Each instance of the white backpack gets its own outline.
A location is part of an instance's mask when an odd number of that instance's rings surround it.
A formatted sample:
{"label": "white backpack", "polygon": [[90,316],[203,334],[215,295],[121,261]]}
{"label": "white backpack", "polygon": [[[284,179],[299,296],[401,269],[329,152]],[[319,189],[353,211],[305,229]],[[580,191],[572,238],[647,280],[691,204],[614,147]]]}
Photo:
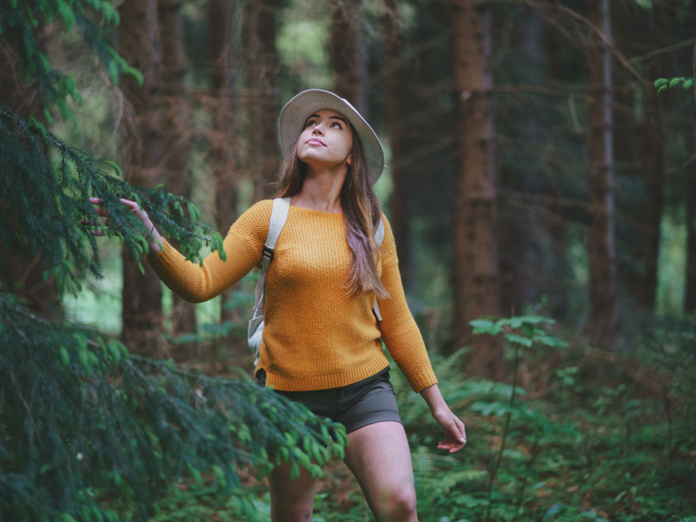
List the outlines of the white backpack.
{"label": "white backpack", "polygon": [[[286,222],[290,206],[290,197],[274,199],[269,228],[263,251],[261,273],[255,289],[255,304],[253,310],[253,314],[248,327],[248,343],[249,347],[255,355],[254,365],[257,365],[264,324],[264,300],[266,275],[270,264],[273,259],[275,246],[280,233]],[[381,217],[378,228],[375,234],[375,240],[378,246],[382,244],[384,237],[384,225]],[[382,319],[376,299],[373,309],[378,322]]]}

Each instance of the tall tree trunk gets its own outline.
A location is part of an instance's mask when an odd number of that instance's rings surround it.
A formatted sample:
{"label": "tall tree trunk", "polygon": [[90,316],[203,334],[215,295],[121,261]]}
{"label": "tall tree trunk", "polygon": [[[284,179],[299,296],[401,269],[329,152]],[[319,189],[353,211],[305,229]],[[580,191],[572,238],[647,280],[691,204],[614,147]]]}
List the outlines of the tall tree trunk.
{"label": "tall tree trunk", "polygon": [[[239,185],[239,174],[235,151],[240,145],[241,136],[236,135],[236,107],[234,102],[236,95],[234,62],[236,53],[235,46],[236,42],[232,34],[233,14],[238,7],[236,2],[225,0],[211,0],[209,4],[208,18],[209,34],[209,55],[211,66],[211,77],[209,110],[211,122],[209,157],[208,163],[213,174],[215,185],[215,218],[217,230],[224,236],[237,217],[237,209]],[[241,367],[252,367],[253,357],[244,338],[230,338],[225,341],[232,364]],[[222,294],[221,320],[243,323],[243,319],[237,311],[230,306],[232,291]]]}
{"label": "tall tree trunk", "polygon": [[[692,157],[687,173],[687,242],[686,283],[684,307],[685,314],[692,314],[696,313],[696,159]],[[691,150],[696,152],[696,120],[691,119],[690,134]],[[694,43],[692,54],[692,76],[696,77],[696,43]],[[696,0],[691,0],[692,14],[692,27],[696,27]],[[692,90],[692,94],[696,100],[696,90]]]}
{"label": "tall tree trunk", "polygon": [[[551,316],[560,320],[566,319],[568,315],[568,298],[567,285],[571,278],[570,270],[571,262],[568,258],[568,243],[566,229],[567,214],[563,201],[563,194],[558,182],[552,177],[548,177],[544,188],[550,199],[549,208],[549,236],[551,244],[551,283],[548,287],[548,292]],[[558,86],[563,80],[563,64],[561,56],[562,44],[559,32],[556,27],[545,26],[544,41],[547,66],[546,73],[547,83]]]}
{"label": "tall tree trunk", "polygon": [[333,75],[333,91],[350,102],[365,116],[366,108],[362,86],[364,76],[363,72],[360,33],[361,7],[361,0],[332,0],[331,12],[330,56]]}
{"label": "tall tree trunk", "polygon": [[249,116],[248,120],[250,144],[249,168],[253,170],[254,192],[254,200],[258,200],[267,195],[269,183],[274,179],[278,169],[278,156],[277,119],[279,110],[278,105],[278,88],[277,83],[279,57],[275,46],[276,32],[276,15],[280,0],[264,0],[259,2],[250,2],[247,6],[247,16],[245,50],[248,91],[252,97],[249,103]]}
{"label": "tall tree trunk", "polygon": [[[157,41],[157,0],[129,0],[120,5],[120,52],[124,59],[143,73],[144,83],[140,88],[130,76],[122,80],[124,95],[128,102],[128,112],[124,121],[123,152],[124,178],[132,184],[153,187],[160,181],[159,170],[161,163],[161,133],[158,65],[160,57]],[[141,274],[130,253],[124,250],[123,261],[122,317],[123,321],[122,338],[130,349],[148,355],[159,355],[162,347],[159,334],[163,326],[162,311],[162,293],[160,281],[154,271],[148,270]]]}
{"label": "tall tree trunk", "polygon": [[[28,306],[40,315],[55,317],[61,315],[60,305],[55,281],[51,278],[45,279],[44,274],[49,266],[40,258],[29,259],[29,249],[19,252],[6,250],[2,241],[0,241],[0,254],[3,260],[3,265],[9,268],[7,272],[0,271],[0,292],[8,292],[25,299]],[[20,71],[17,66],[23,59],[20,54],[20,34],[14,30],[0,35],[0,104],[6,105],[13,111],[25,117],[33,117],[45,124],[44,118],[35,83],[26,84],[19,76]],[[10,172],[0,171],[0,176],[13,176]],[[0,198],[0,205],[12,204]]]}
{"label": "tall tree trunk", "polygon": [[611,343],[616,340],[618,327],[616,293],[615,249],[613,227],[614,213],[613,204],[611,74],[609,49],[595,29],[601,30],[605,37],[610,38],[610,17],[608,0],[589,0],[590,20],[595,28],[590,28],[588,52],[589,68],[589,123],[590,127],[589,144],[590,229],[588,242],[590,273],[590,334],[596,342]]}
{"label": "tall tree trunk", "polygon": [[473,374],[496,380],[503,378],[504,367],[502,346],[498,338],[483,336],[472,337],[469,321],[482,316],[497,316],[501,315],[496,226],[497,215],[497,192],[493,151],[493,132],[491,96],[492,77],[490,65],[490,33],[489,6],[476,0],[453,0],[451,16],[454,51],[454,84],[456,99],[456,119],[459,125],[455,142],[460,163],[455,179],[453,280],[454,292],[453,330],[456,347],[471,344],[472,350],[468,367]]}
{"label": "tall tree trunk", "polygon": [[[185,87],[186,61],[185,50],[183,46],[184,38],[180,15],[182,0],[159,0],[158,8],[159,14],[162,56],[161,72],[162,94],[162,136],[163,154],[162,163],[167,191],[190,200],[192,189],[190,170],[190,164],[192,136],[192,120],[190,104]],[[196,319],[195,306],[174,295],[172,313],[172,334],[179,334],[196,331]]]}
{"label": "tall tree trunk", "polygon": [[391,174],[393,189],[390,198],[391,222],[396,242],[401,276],[405,288],[409,290],[412,282],[410,244],[410,226],[408,206],[409,198],[409,189],[408,170],[403,160],[404,151],[402,134],[404,129],[403,112],[405,97],[405,88],[400,72],[402,64],[399,52],[402,46],[401,21],[399,16],[397,0],[386,0],[385,5],[386,12],[383,16],[382,25],[384,32],[384,76],[386,96],[386,115],[391,153]]}
{"label": "tall tree trunk", "polygon": [[[502,198],[499,202],[501,305],[504,313],[522,313],[527,306],[539,301],[544,276],[541,238],[546,236],[546,223],[539,217],[543,215],[542,209],[530,210],[530,203],[541,190],[544,181],[538,173],[523,163],[511,161],[499,167]],[[520,29],[514,33],[512,44],[519,54],[530,60],[543,55],[541,36],[542,27],[540,18],[530,9],[524,9],[516,16],[523,17]],[[504,111],[501,119],[518,122],[514,131],[523,140],[527,140],[532,148],[542,141],[538,108],[522,100]],[[542,81],[540,67],[535,63],[529,63],[525,68],[525,73],[520,83],[534,84]]]}
{"label": "tall tree trunk", "polygon": [[[684,314],[692,314],[696,313],[696,160],[692,159],[687,172],[687,251],[686,274],[686,282],[684,308]],[[689,128],[692,151],[696,151],[696,121],[692,120],[690,130]],[[694,46],[694,66],[692,75],[696,76],[696,43]]]}
{"label": "tall tree trunk", "polygon": [[[638,207],[639,211],[636,215],[640,233],[638,237],[638,259],[642,268],[636,296],[638,306],[649,313],[655,312],[658,281],[658,261],[662,215],[664,207],[664,182],[666,178],[664,157],[665,135],[662,118],[662,107],[653,82],[655,78],[666,76],[668,72],[664,65],[664,58],[658,57],[646,70],[646,93],[644,118],[641,128],[641,162],[640,175],[644,189],[644,200]],[[665,37],[672,25],[668,22],[669,10],[655,3],[649,21],[648,37],[652,48],[661,48],[666,44]]]}

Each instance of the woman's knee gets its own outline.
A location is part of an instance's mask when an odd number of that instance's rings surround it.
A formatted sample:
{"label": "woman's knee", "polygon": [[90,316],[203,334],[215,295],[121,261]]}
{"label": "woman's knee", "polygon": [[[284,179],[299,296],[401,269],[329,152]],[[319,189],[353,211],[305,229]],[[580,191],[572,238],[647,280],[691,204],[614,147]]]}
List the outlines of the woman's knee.
{"label": "woman's knee", "polygon": [[415,489],[407,486],[407,487],[392,488],[388,491],[382,492],[379,496],[378,505],[373,507],[373,511],[378,522],[387,521],[397,521],[401,522],[417,520],[417,501]]}

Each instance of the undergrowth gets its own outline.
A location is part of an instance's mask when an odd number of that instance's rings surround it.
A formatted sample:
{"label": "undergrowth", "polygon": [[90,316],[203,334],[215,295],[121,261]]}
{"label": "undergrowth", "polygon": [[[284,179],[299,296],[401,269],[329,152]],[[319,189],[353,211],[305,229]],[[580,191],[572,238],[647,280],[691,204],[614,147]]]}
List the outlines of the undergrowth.
{"label": "undergrowth", "polygon": [[[433,355],[432,360],[445,399],[466,424],[468,443],[462,451],[451,455],[438,452],[436,445],[441,434],[424,401],[412,391],[399,370],[392,371],[392,380],[412,451],[419,505],[419,520],[427,522],[484,521],[643,521],[666,520],[696,522],[696,363],[696,338],[692,328],[655,333],[636,342],[631,353],[602,350],[577,341],[563,351],[553,334],[554,325],[542,318],[532,316],[498,321],[499,333],[508,337],[508,364],[513,370],[508,383],[496,383],[466,375],[466,348],[448,357]],[[317,494],[313,521],[322,522],[372,520],[356,481],[341,462],[334,460],[327,465]],[[235,520],[230,498],[221,498],[203,485],[172,483],[167,496],[159,504],[156,520]],[[249,484],[257,493],[256,507],[260,520],[269,520],[269,498],[266,483]]]}

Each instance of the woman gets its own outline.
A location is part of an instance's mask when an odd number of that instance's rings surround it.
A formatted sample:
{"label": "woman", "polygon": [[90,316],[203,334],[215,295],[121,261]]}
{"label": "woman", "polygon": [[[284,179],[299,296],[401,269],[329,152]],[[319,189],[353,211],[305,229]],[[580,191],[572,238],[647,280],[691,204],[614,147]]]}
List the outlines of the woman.
{"label": "woman", "polygon": [[[278,181],[278,197],[292,197],[288,218],[279,236],[266,280],[265,325],[256,371],[256,381],[307,405],[314,412],[345,424],[349,441],[344,460],[357,479],[377,520],[417,521],[415,488],[409,448],[388,375],[390,365],[381,348],[383,341],[415,391],[424,398],[445,436],[437,447],[454,453],[466,444],[464,424],[450,411],[440,392],[421,336],[406,303],[399,273],[393,235],[372,188],[384,168],[384,153],[377,135],[349,102],[327,91],[312,89],[296,95],[282,110],[279,121],[280,141],[286,163]],[[260,263],[273,203],[267,199],[254,205],[233,224],[223,244],[229,260],[223,262],[216,253],[207,257],[202,266],[188,262],[160,235],[146,213],[134,202],[124,200],[151,231],[149,264],[175,293],[192,302],[204,301],[222,293]],[[270,475],[271,516],[274,521],[311,520],[316,483],[305,469],[295,481],[290,480],[288,466],[279,466]],[[381,218],[386,230],[381,246],[373,238]],[[376,297],[381,322],[373,311]]]}

